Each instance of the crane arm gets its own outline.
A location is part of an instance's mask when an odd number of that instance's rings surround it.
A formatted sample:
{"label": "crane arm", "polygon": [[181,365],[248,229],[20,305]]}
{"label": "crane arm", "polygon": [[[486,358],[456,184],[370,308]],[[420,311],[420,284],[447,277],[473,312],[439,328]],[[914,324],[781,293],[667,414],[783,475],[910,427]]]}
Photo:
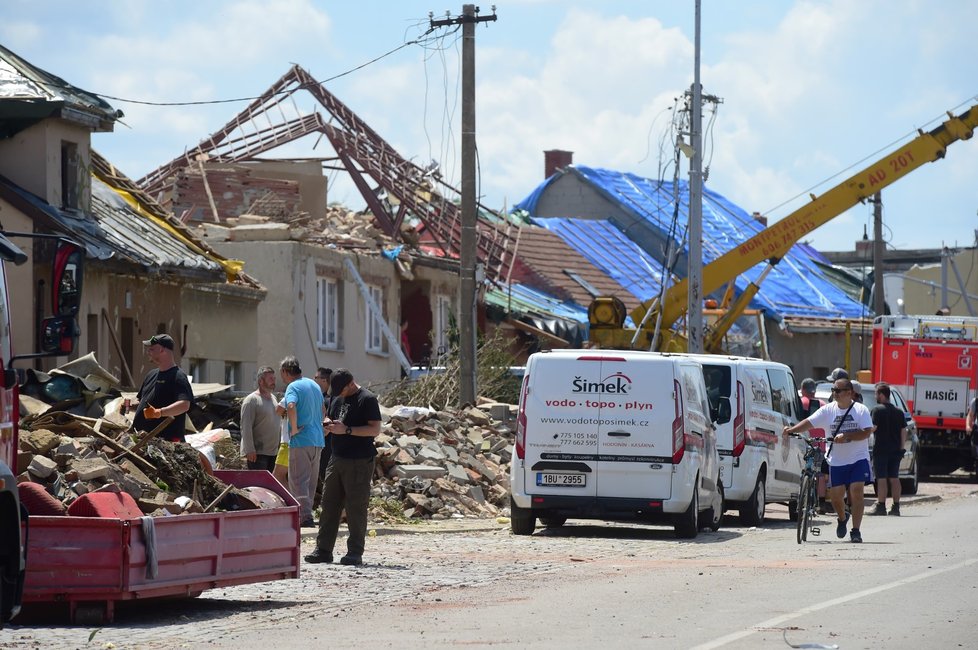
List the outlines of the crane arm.
{"label": "crane arm", "polygon": [[[764,260],[777,264],[797,241],[855,205],[927,163],[943,158],[948,146],[956,141],[970,139],[978,123],[978,103],[957,116],[948,113],[949,119],[929,132],[921,132],[910,142],[858,172],[777,222],[705,266],[702,272],[702,294],[712,293],[731,280]],[[683,279],[672,286],[665,294],[660,306],[662,331],[670,328],[687,311],[687,280]],[[635,308],[631,314],[633,322],[655,323],[655,318],[646,318],[646,313],[653,303],[647,302]],[[620,340],[618,336],[595,328],[599,344]],[[648,336],[639,337],[647,342],[652,338]]]}

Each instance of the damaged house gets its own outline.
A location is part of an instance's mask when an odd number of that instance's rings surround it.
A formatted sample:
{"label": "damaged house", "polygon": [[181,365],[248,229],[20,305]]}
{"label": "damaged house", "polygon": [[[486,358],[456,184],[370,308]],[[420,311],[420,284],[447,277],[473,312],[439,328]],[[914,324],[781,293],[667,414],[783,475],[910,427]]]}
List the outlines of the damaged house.
{"label": "damaged house", "polygon": [[[551,230],[614,277],[647,273],[647,285],[639,290],[640,282],[619,281],[630,289],[624,296],[625,302],[638,291],[643,302],[658,293],[663,277],[683,277],[686,273],[688,248],[682,238],[688,224],[689,184],[648,179],[627,173],[572,164],[568,152],[548,152],[547,180],[515,207],[534,223]],[[860,367],[860,352],[869,341],[872,314],[827,278],[814,260],[824,260],[817,251],[803,244],[797,244],[767,276],[749,307],[762,313],[761,332],[748,332],[743,338],[748,341],[764,337],[769,355],[792,366],[800,376],[825,376],[832,367],[844,365],[847,328],[856,338],[865,329],[866,341],[852,340],[851,366]],[[711,262],[763,230],[766,224],[713,191],[703,190],[704,265]],[[612,228],[622,246],[637,245],[652,261],[608,255],[616,245],[593,246],[597,232],[594,224],[601,224],[602,231]],[[760,264],[742,274],[731,274],[735,295],[740,295],[751,282],[759,279],[766,265]],[[678,256],[667,274],[664,270],[673,250]],[[721,290],[711,297],[719,301],[723,298]],[[752,354],[753,350],[745,349],[740,354]],[[555,153],[565,154],[564,158],[551,156]]]}
{"label": "damaged house", "polygon": [[[181,365],[197,377],[248,388],[256,366],[254,346],[246,343],[257,337],[257,308],[266,291],[242,273],[240,264],[224,258],[176,220],[92,149],[90,141],[92,132],[110,132],[121,114],[98,97],[36,67],[0,46],[0,222],[7,233],[45,233],[65,236],[81,245],[85,252],[81,306],[78,317],[80,336],[72,358],[92,352],[100,364],[129,386],[138,385],[149,366],[141,341],[163,331],[172,334],[182,354]],[[51,313],[49,276],[53,249],[50,240],[13,236],[29,255],[28,263],[10,268],[8,291],[12,306],[14,351],[36,351],[39,319]],[[66,359],[35,361],[38,368],[49,368]]]}

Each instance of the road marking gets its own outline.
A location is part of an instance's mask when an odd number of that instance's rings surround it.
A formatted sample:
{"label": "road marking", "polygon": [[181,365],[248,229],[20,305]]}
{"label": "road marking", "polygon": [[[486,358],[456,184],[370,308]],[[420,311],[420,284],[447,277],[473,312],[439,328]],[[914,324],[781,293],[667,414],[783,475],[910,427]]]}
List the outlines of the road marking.
{"label": "road marking", "polygon": [[813,605],[764,621],[746,629],[723,636],[703,644],[694,646],[693,650],[709,650],[720,647],[749,636],[763,629],[776,628],[791,620],[832,607],[936,576],[951,571],[955,571],[973,564],[978,563],[978,558],[973,558],[941,569],[932,569],[922,573],[841,597]]}

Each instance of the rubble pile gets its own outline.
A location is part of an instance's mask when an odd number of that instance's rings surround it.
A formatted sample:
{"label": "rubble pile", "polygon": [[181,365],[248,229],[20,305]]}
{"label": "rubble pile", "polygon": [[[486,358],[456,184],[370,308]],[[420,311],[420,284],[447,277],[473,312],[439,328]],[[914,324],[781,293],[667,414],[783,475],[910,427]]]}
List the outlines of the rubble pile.
{"label": "rubble pile", "polygon": [[377,474],[372,492],[371,519],[390,517],[390,512],[383,504],[400,503],[403,519],[443,519],[465,517],[493,517],[509,506],[509,484],[508,467],[514,435],[515,406],[491,402],[457,411],[437,411],[421,407],[396,407],[384,410],[385,422],[381,435],[377,438]]}
{"label": "rubble pile", "polygon": [[198,224],[199,234],[202,238],[217,241],[294,240],[315,242],[323,244],[332,244],[346,248],[365,248],[376,250],[381,247],[389,247],[398,243],[378,228],[372,215],[368,212],[358,212],[338,205],[328,206],[325,214],[317,217],[304,212],[285,215],[244,214],[227,218],[220,224],[205,221]]}
{"label": "rubble pile", "polygon": [[[41,485],[65,509],[84,494],[103,491],[124,492],[131,496],[145,515],[159,516],[202,511],[254,509],[261,506],[248,492],[225,484],[211,475],[197,450],[187,443],[171,443],[147,434],[131,434],[126,426],[107,419],[91,419],[57,410],[35,416],[28,416],[21,421],[17,463],[18,483],[30,482]],[[57,511],[43,514],[63,514]]]}

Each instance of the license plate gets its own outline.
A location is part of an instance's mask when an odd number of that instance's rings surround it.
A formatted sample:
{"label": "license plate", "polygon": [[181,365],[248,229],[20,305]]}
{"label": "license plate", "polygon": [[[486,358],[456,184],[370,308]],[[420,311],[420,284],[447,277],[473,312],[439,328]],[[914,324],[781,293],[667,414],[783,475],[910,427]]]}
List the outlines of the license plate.
{"label": "license plate", "polygon": [[586,474],[548,473],[537,473],[536,486],[578,487],[582,487],[586,485]]}

